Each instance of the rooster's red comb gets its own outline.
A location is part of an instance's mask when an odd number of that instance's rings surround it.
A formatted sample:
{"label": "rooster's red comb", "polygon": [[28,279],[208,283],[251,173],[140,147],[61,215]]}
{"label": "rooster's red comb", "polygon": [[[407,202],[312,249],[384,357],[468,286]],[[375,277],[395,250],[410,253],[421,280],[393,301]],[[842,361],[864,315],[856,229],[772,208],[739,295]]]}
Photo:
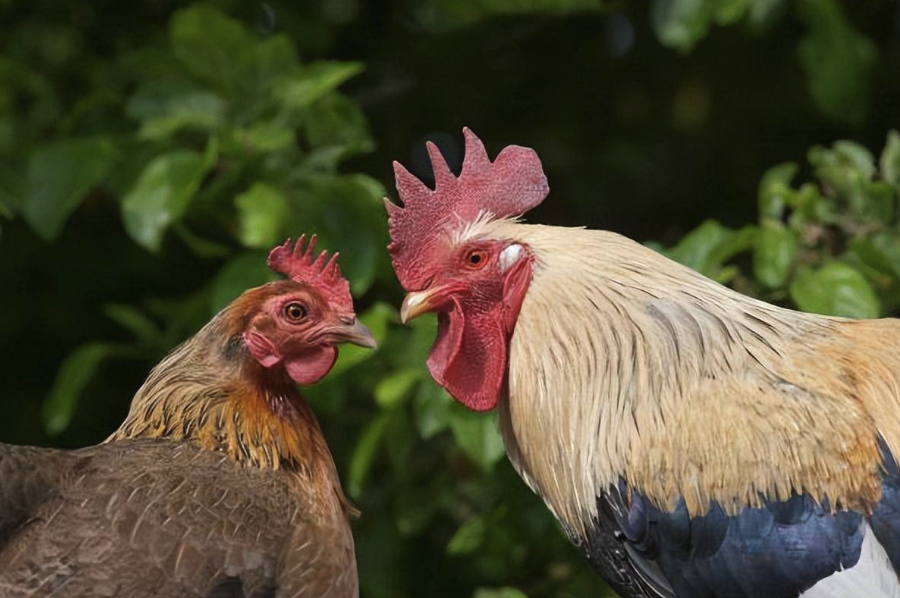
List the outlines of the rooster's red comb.
{"label": "rooster's red comb", "polygon": [[284,244],[274,248],[268,256],[267,263],[271,269],[296,281],[315,287],[333,305],[343,310],[353,311],[353,303],[348,281],[343,277],[337,262],[338,252],[329,258],[327,252],[323,251],[314,259],[314,250],[317,236],[312,236],[304,251],[305,235],[301,235],[293,247],[290,238]]}
{"label": "rooster's red comb", "polygon": [[430,189],[398,163],[394,162],[396,186],[404,207],[400,207],[386,200],[391,241],[388,247],[398,279],[407,290],[420,290],[427,285],[433,274],[435,249],[441,236],[473,222],[482,213],[488,213],[497,218],[519,216],[542,202],[549,190],[538,156],[532,149],[509,145],[491,162],[481,141],[468,128],[464,128],[465,156],[459,178],[453,175],[437,147],[431,142],[426,143],[435,178],[435,190]]}

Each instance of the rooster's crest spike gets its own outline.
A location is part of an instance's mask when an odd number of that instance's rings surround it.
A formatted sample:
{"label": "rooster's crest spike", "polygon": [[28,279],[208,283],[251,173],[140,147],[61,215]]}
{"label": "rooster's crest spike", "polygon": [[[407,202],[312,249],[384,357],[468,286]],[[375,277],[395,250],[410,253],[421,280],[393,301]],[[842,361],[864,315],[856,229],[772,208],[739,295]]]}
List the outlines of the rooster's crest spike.
{"label": "rooster's crest spike", "polygon": [[273,270],[290,278],[295,281],[315,287],[327,297],[330,302],[341,308],[353,312],[353,305],[348,282],[342,275],[337,260],[339,254],[335,253],[329,258],[327,251],[321,251],[314,260],[314,251],[317,239],[316,235],[312,235],[304,250],[305,234],[302,234],[293,246],[289,237],[283,244],[272,249],[268,257],[267,264]]}
{"label": "rooster's crest spike", "polygon": [[431,190],[398,162],[393,162],[396,184],[403,208],[386,201],[391,241],[389,247],[395,271],[406,290],[421,290],[432,277],[431,265],[440,238],[472,222],[482,214],[490,214],[495,218],[518,217],[542,202],[549,190],[538,155],[532,149],[516,146],[507,146],[492,163],[481,140],[468,128],[464,128],[465,157],[459,177],[454,176],[436,145],[430,142],[426,143],[435,179],[435,190]]}

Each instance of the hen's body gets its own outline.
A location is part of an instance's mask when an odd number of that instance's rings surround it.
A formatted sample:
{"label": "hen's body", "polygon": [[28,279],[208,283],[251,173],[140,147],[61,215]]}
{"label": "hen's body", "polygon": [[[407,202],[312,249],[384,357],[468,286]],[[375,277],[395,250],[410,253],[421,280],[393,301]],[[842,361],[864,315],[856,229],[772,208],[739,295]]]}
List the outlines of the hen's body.
{"label": "hen's body", "polygon": [[[0,595],[11,598],[111,596],[220,597],[343,597],[356,595],[356,576],[352,537],[338,494],[323,497],[311,495],[315,489],[284,470],[268,471],[236,464],[224,455],[183,442],[145,439],[125,440],[74,451],[65,451],[0,445],[0,557]],[[302,575],[304,568],[314,574]]]}

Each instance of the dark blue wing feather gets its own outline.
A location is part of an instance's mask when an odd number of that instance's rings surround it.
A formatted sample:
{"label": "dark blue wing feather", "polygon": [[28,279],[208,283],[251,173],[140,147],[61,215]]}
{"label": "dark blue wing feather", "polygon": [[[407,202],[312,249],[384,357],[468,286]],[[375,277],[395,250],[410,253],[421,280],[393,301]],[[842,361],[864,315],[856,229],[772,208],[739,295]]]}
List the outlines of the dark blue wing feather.
{"label": "dark blue wing feather", "polygon": [[884,548],[895,571],[900,572],[900,470],[896,461],[885,443],[881,440],[880,442],[884,480],[882,486],[882,500],[869,518],[869,523],[878,541]]}
{"label": "dark blue wing feather", "polygon": [[[831,513],[827,505],[820,505],[806,495],[796,495],[784,502],[768,502],[765,507],[743,509],[738,515],[730,516],[715,502],[705,516],[691,518],[682,499],[672,511],[660,510],[638,492],[630,491],[623,484],[600,497],[600,501],[616,506],[606,509],[606,521],[594,530],[616,529],[619,542],[626,544],[631,570],[641,575],[643,582],[651,585],[654,592],[632,593],[622,592],[624,596],[675,596],[681,598],[794,598],[820,580],[837,571],[854,566],[859,558],[865,528],[862,515],[852,512]],[[610,542],[610,537],[603,539],[596,534],[583,544],[585,549]],[[598,555],[594,553],[592,561],[596,563]],[[628,569],[619,564],[619,572]]]}

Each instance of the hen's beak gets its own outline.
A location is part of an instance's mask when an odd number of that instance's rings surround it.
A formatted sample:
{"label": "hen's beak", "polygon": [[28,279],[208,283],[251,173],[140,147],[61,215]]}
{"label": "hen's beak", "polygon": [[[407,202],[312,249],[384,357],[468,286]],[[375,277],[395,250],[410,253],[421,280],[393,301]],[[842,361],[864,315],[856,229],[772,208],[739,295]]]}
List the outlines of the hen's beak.
{"label": "hen's beak", "polygon": [[437,307],[435,297],[440,291],[444,290],[443,287],[437,287],[407,294],[402,304],[400,311],[400,318],[402,323],[406,323],[411,320],[419,316],[432,311]]}
{"label": "hen's beak", "polygon": [[330,332],[332,336],[340,341],[350,343],[359,346],[372,349],[377,348],[377,343],[368,327],[363,324],[359,320],[354,318],[350,324],[343,320],[341,325],[334,326]]}

